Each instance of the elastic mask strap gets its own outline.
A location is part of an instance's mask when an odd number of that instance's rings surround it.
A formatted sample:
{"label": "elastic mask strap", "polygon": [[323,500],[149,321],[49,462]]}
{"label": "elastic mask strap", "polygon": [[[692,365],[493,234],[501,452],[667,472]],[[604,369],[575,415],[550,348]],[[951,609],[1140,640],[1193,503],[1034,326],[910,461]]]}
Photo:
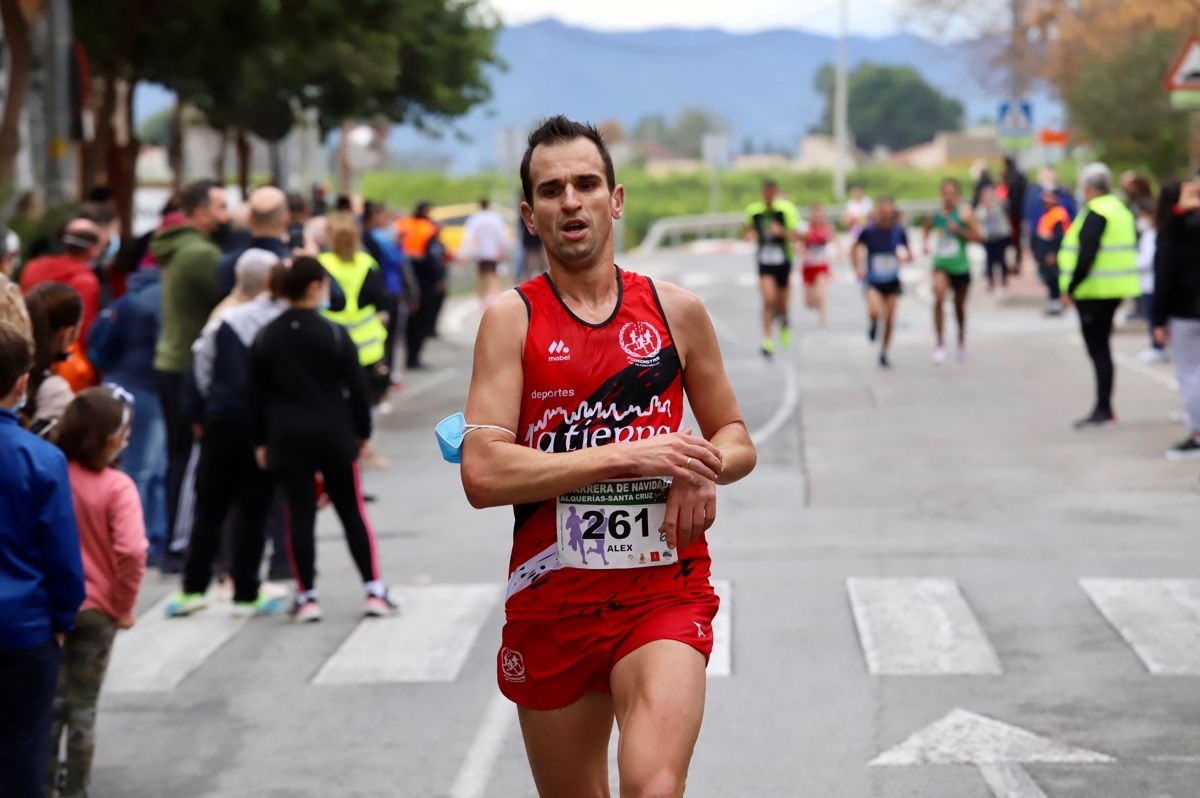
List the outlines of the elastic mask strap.
{"label": "elastic mask strap", "polygon": [[480,429],[490,429],[506,433],[516,439],[516,434],[512,431],[499,426],[486,424],[467,424],[464,428],[464,437],[469,432]]}

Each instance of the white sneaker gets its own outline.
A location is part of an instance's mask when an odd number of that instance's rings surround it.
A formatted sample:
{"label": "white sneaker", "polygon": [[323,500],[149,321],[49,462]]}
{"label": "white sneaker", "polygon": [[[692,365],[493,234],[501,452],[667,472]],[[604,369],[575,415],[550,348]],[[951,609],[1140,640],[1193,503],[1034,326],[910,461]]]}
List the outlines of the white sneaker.
{"label": "white sneaker", "polygon": [[947,356],[945,348],[941,346],[937,346],[933,352],[932,357],[932,363],[935,365],[942,365],[946,360]]}
{"label": "white sneaker", "polygon": [[956,358],[958,363],[965,363],[967,359],[967,351],[965,343],[961,343],[957,346],[956,353]]}
{"label": "white sneaker", "polygon": [[1164,363],[1168,362],[1169,358],[1165,350],[1151,347],[1141,351],[1137,356],[1138,361],[1145,364],[1160,363]]}

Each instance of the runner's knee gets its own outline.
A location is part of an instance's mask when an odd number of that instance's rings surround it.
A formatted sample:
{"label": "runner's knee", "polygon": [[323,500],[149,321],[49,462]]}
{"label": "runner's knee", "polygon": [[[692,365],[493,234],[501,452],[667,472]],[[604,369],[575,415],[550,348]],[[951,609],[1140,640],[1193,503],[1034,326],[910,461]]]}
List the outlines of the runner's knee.
{"label": "runner's knee", "polygon": [[685,776],[662,764],[655,764],[652,768],[640,773],[626,775],[622,773],[620,789],[621,798],[675,798],[684,794]]}

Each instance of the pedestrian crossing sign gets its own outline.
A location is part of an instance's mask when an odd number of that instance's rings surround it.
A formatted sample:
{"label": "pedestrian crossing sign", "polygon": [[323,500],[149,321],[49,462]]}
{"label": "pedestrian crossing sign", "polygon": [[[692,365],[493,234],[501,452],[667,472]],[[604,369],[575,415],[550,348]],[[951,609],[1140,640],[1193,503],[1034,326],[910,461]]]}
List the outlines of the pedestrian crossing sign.
{"label": "pedestrian crossing sign", "polygon": [[1200,90],[1200,37],[1193,35],[1189,40],[1174,64],[1166,80],[1166,88],[1171,92]]}
{"label": "pedestrian crossing sign", "polygon": [[1032,104],[1024,99],[1012,99],[1000,103],[997,118],[997,137],[1002,148],[1012,150],[1027,149],[1033,146],[1034,138]]}

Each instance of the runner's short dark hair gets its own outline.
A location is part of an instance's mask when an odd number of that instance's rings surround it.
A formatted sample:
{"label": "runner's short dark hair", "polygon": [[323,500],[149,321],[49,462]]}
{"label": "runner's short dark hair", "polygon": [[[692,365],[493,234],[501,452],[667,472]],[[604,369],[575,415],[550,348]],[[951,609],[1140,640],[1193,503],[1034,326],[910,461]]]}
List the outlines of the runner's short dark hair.
{"label": "runner's short dark hair", "polygon": [[210,201],[210,193],[212,189],[221,187],[220,183],[211,179],[201,179],[192,182],[183,187],[179,195],[180,211],[189,217],[198,209],[207,207]]}
{"label": "runner's short dark hair", "polygon": [[765,179],[762,183],[762,187],[764,190],[769,188],[774,189],[778,189],[778,184],[776,180],[772,179]]}
{"label": "runner's short dark hair", "polygon": [[33,364],[33,349],[26,335],[16,325],[4,320],[0,320],[0,396],[6,396],[12,391],[20,377],[29,372]]}
{"label": "runner's short dark hair", "polygon": [[283,296],[287,299],[294,301],[302,300],[306,295],[311,284],[322,281],[328,278],[328,274],[318,260],[311,256],[302,256],[295,259],[283,280],[281,287]]}
{"label": "runner's short dark hair", "polygon": [[533,200],[530,170],[530,164],[534,149],[540,145],[567,143],[583,137],[595,144],[601,156],[605,169],[605,175],[609,192],[613,191],[616,185],[615,170],[611,156],[599,130],[593,124],[575,122],[562,115],[557,115],[545,119],[529,136],[527,146],[520,165],[520,175],[523,194],[526,202],[532,204]]}
{"label": "runner's short dark hair", "polygon": [[962,188],[961,182],[957,178],[947,177],[941,181],[941,187],[951,186],[961,192]]}

